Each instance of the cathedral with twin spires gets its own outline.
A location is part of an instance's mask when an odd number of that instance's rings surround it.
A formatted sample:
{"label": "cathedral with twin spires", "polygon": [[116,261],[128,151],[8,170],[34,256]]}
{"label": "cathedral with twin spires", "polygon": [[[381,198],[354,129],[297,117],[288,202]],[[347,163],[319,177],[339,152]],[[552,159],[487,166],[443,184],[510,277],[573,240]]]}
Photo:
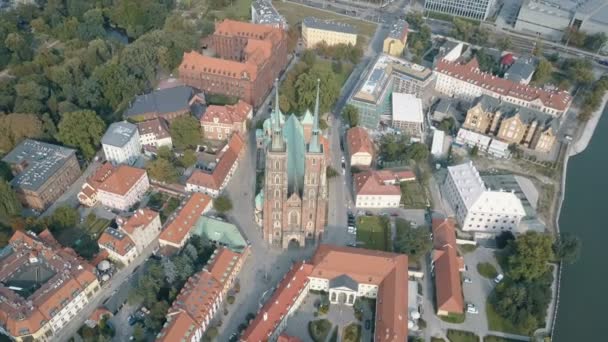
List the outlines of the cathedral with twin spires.
{"label": "cathedral with twin spires", "polygon": [[270,117],[264,122],[265,150],[265,170],[263,214],[263,231],[264,239],[273,246],[287,248],[290,243],[297,242],[300,247],[321,239],[327,220],[328,189],[326,174],[326,168],[329,157],[329,144],[319,128],[319,81],[317,81],[317,96],[313,115],[309,110],[300,118],[293,114],[286,117],[279,108],[278,82],[276,86],[275,108]]}

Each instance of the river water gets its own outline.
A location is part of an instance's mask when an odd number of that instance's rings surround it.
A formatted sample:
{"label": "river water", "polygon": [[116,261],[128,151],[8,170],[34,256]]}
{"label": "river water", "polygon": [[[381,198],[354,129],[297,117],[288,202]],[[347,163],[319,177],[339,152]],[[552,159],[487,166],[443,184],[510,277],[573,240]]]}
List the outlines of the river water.
{"label": "river water", "polygon": [[577,263],[565,267],[562,274],[560,300],[554,342],[567,342],[608,341],[608,318],[605,313],[608,306],[608,268],[606,264],[608,257],[608,189],[608,107],[607,104],[590,143],[585,151],[569,159],[567,172],[565,197],[560,218],[560,229],[562,233],[569,232],[577,235],[582,241],[582,253]]}

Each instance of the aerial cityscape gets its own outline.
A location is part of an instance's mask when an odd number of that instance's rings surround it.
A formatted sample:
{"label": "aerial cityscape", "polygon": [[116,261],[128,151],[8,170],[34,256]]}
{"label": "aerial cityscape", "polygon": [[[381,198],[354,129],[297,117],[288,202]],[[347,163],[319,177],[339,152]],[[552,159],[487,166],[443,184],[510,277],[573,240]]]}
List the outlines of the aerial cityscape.
{"label": "aerial cityscape", "polygon": [[603,341],[606,273],[602,264],[606,234],[599,214],[607,208],[600,196],[608,191],[605,153],[608,103],[608,1],[597,0],[0,0],[0,341],[317,342],[424,342]]}

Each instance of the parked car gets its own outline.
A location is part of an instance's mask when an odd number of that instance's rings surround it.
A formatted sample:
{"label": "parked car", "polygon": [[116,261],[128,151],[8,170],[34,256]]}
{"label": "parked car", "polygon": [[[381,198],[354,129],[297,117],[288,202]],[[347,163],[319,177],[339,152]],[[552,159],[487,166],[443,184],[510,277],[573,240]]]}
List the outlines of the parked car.
{"label": "parked car", "polygon": [[472,279],[468,277],[464,277],[464,283],[472,283]]}
{"label": "parked car", "polygon": [[479,312],[475,305],[470,303],[468,304],[467,305],[467,313],[476,314],[480,313]]}
{"label": "parked car", "polygon": [[499,283],[503,280],[504,276],[501,272],[500,274],[499,274],[494,278],[494,282],[498,284]]}
{"label": "parked car", "polygon": [[370,329],[371,325],[371,323],[369,319],[365,321],[365,329],[368,330]]}

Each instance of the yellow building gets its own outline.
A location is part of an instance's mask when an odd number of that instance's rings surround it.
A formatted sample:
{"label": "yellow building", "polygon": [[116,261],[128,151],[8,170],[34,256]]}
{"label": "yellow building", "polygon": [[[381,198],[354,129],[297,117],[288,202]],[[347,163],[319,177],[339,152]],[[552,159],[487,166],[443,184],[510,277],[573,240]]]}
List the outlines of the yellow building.
{"label": "yellow building", "polygon": [[408,30],[408,23],[404,20],[399,20],[394,23],[388,36],[384,41],[383,46],[383,52],[390,55],[398,57],[402,56],[407,42]]}
{"label": "yellow building", "polygon": [[313,17],[307,17],[302,22],[302,38],[307,49],[314,48],[319,42],[324,42],[329,46],[340,44],[352,45],[356,45],[357,41],[357,34],[355,28],[352,26],[347,24],[321,20]]}

